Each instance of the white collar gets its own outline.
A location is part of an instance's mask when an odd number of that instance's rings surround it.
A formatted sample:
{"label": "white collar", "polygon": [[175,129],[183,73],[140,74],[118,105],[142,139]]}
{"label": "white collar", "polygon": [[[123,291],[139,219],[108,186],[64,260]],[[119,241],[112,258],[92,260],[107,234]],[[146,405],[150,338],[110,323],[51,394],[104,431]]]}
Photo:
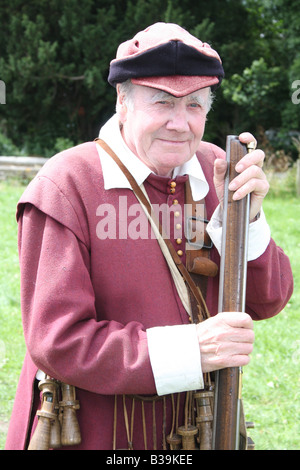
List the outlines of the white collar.
{"label": "white collar", "polygon": [[[127,147],[121,135],[118,117],[116,114],[108,120],[100,130],[99,137],[106,142],[117,155],[130,172],[140,186],[147,178],[152,171]],[[195,201],[200,200],[205,197],[208,192],[209,187],[197,157],[194,154],[192,158],[181,166],[174,169],[173,176],[174,178],[179,175],[189,175],[192,194]],[[103,171],[104,187],[106,190],[114,188],[126,188],[131,189],[129,182],[114,160],[97,144],[97,147]]]}

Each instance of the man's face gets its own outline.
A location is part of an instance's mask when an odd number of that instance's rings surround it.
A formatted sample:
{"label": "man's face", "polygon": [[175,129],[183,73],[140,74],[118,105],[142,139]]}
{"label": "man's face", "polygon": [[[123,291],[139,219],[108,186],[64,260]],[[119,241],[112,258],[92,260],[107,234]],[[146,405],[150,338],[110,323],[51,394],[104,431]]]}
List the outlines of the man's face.
{"label": "man's face", "polygon": [[127,145],[136,156],[141,160],[155,173],[162,176],[170,176],[174,168],[181,165],[190,159],[198,148],[204,132],[207,110],[208,88],[202,89],[180,98],[176,98],[169,94],[153,88],[135,85],[132,95],[133,107],[122,105],[122,120],[123,124],[122,135]]}

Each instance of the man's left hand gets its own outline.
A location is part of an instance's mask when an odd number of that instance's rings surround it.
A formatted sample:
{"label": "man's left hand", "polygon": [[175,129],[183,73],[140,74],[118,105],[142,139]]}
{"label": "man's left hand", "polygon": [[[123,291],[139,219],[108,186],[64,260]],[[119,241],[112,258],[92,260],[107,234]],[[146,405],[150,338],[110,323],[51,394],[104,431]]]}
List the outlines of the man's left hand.
{"label": "man's left hand", "polygon": [[[256,216],[260,212],[263,200],[269,189],[269,184],[265,174],[262,169],[265,156],[264,151],[257,149],[245,155],[236,166],[236,170],[239,175],[233,179],[229,186],[230,190],[234,191],[233,198],[235,201],[244,198],[247,194],[251,193],[250,213],[250,221],[254,220]],[[216,190],[220,203],[222,203],[224,192],[224,180],[227,168],[227,162],[219,158],[215,161],[214,170],[214,182]],[[247,144],[255,140],[251,133],[246,132],[239,135],[239,139],[242,143]]]}

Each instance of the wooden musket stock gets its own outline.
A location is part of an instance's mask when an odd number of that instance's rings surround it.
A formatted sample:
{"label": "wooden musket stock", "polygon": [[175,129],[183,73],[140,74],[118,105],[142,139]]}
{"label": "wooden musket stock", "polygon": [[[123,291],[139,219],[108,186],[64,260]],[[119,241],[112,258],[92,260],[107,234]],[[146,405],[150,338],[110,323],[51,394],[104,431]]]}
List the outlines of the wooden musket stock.
{"label": "wooden musket stock", "polygon": [[[249,215],[249,196],[239,201],[234,201],[232,197],[233,193],[228,190],[228,185],[237,174],[234,168],[238,162],[247,152],[247,147],[240,142],[236,136],[228,136],[226,144],[226,156],[228,164],[228,169],[225,181],[223,217],[223,231],[220,273],[219,304],[219,312],[243,312],[245,308],[248,233]],[[240,448],[240,429],[241,386],[242,368],[232,367],[215,372],[215,395],[213,441],[212,446],[214,450],[236,450]]]}

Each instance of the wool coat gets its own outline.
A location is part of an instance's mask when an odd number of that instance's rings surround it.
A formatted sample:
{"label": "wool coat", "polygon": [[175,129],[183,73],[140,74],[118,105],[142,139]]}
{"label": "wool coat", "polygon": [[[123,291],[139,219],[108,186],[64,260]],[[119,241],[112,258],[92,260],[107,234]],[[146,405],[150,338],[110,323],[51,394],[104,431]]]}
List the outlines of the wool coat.
{"label": "wool coat", "polygon": [[[77,412],[83,442],[74,449],[112,449],[115,396],[117,396],[117,422],[116,447],[126,449],[128,438],[125,427],[123,395],[125,395],[126,410],[130,420],[132,405],[131,394],[150,395],[157,393],[148,352],[146,329],[156,326],[173,325],[189,323],[189,318],[179,298],[167,265],[156,239],[143,231],[148,223],[143,213],[132,213],[126,209],[138,204],[134,193],[128,189],[104,189],[101,165],[95,142],[87,142],[52,157],[26,189],[18,204],[17,217],[19,228],[19,251],[21,275],[21,304],[24,332],[27,350],[17,390],[7,438],[6,449],[25,449],[36,422],[35,412],[39,404],[39,393],[35,377],[38,369],[59,380],[76,386],[80,408]],[[292,293],[292,276],[289,259],[272,239],[265,251],[259,258],[248,262],[247,311],[255,321],[274,316],[282,310]],[[176,176],[176,190],[174,194],[170,191],[170,179],[151,174],[144,184],[151,202],[173,206],[175,197],[180,204],[184,204],[184,186],[187,176]],[[210,218],[218,203],[213,184],[213,161],[224,152],[213,145],[202,142],[197,153],[210,188],[206,201],[207,216]],[[164,404],[166,408],[166,430],[170,429],[172,417],[170,400],[161,399],[156,402],[156,444],[152,436],[153,406],[146,403],[144,408],[147,424],[147,448],[162,447],[162,420]],[[141,403],[135,405],[133,444],[134,449],[143,449],[145,445],[141,415]],[[217,277],[207,279],[207,305],[211,315],[217,314],[218,282]],[[178,249],[174,223],[169,236],[173,244]],[[212,247],[211,259],[219,265],[219,253]],[[183,239],[182,250],[185,258]]]}

